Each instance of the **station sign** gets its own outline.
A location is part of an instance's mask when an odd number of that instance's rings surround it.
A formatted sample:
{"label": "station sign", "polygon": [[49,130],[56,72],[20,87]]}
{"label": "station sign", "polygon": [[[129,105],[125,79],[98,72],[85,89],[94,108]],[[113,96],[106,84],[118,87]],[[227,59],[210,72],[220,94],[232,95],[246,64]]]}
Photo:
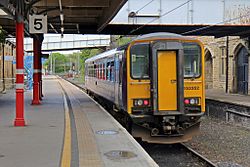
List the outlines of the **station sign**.
{"label": "station sign", "polygon": [[32,14],[34,15],[29,15],[29,32],[32,34],[43,33],[47,33],[47,15],[36,15]]}

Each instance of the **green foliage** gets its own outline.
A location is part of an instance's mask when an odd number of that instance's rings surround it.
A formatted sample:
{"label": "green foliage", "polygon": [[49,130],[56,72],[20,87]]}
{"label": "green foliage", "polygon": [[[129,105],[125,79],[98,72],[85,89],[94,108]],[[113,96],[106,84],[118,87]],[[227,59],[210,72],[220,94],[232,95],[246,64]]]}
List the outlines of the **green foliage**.
{"label": "green foliage", "polygon": [[1,25],[0,28],[0,43],[5,43],[6,33],[6,31],[2,29]]}
{"label": "green foliage", "polygon": [[71,70],[75,70],[77,74],[78,72],[78,68],[80,73],[79,77],[83,79],[84,75],[84,63],[86,59],[98,54],[102,52],[102,50],[98,49],[85,49],[79,52],[66,55],[58,53],[52,53],[49,57],[49,58],[44,64],[44,68],[49,70],[50,72],[51,70],[51,61],[52,61],[53,66],[55,62],[55,73],[68,73],[70,69]]}
{"label": "green foliage", "polygon": [[80,64],[82,65],[80,70],[81,72],[81,76],[84,77],[85,67],[85,63],[84,63],[86,59],[87,59],[96,55],[102,52],[104,52],[100,49],[85,49],[80,52],[81,53],[80,56],[81,63]]}
{"label": "green foliage", "polygon": [[51,66],[51,60],[52,62],[53,66],[55,62],[55,73],[64,73],[68,72],[70,68],[68,56],[67,58],[65,55],[58,53],[52,53],[49,57],[49,59],[44,63],[44,67],[45,69],[49,69],[50,71],[54,69],[51,69],[50,64]]}
{"label": "green foliage", "polygon": [[123,38],[119,38],[117,41],[118,46],[121,46],[126,44],[132,41],[132,38],[128,37],[121,37]]}

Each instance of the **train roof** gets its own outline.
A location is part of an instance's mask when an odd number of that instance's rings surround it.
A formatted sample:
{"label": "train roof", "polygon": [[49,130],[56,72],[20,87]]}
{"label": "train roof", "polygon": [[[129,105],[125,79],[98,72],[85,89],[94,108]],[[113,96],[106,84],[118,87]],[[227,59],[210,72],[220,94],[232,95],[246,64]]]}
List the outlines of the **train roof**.
{"label": "train roof", "polygon": [[156,33],[152,33],[138,36],[138,37],[133,40],[133,41],[140,40],[149,40],[154,38],[155,40],[155,38],[160,39],[166,39],[164,38],[173,39],[178,39],[189,40],[194,39],[186,36],[183,36],[178,34],[172,33],[162,32],[158,32]]}
{"label": "train roof", "polygon": [[[138,36],[138,37],[131,41],[144,40],[148,40],[157,38],[158,39],[167,39],[165,38],[172,39],[188,40],[192,40],[195,39],[190,37],[179,35],[179,34],[163,32],[159,32],[155,33],[152,33]],[[85,62],[89,62],[106,57],[110,55],[112,55],[120,51],[121,50],[126,49],[128,47],[129,43],[125,45],[112,50],[106,51],[90,58],[85,61]]]}
{"label": "train roof", "polygon": [[111,49],[113,50],[106,51],[97,55],[90,58],[89,58],[85,61],[86,63],[89,62],[99,59],[106,57],[110,55],[112,55],[118,52],[117,49]]}

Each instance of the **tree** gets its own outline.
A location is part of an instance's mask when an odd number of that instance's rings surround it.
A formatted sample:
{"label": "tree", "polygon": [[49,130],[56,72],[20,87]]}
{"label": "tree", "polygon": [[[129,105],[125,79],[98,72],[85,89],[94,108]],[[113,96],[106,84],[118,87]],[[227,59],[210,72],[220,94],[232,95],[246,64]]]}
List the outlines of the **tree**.
{"label": "tree", "polygon": [[[76,52],[71,54],[65,55],[58,53],[52,53],[49,57],[49,58],[44,64],[44,68],[54,72],[51,66],[51,60],[52,62],[53,66],[55,62],[55,73],[67,73],[70,71],[68,70],[73,70],[77,73],[79,72],[78,69],[80,70],[80,78],[84,79],[84,64],[85,60],[102,52],[104,51],[100,49],[84,49],[79,52]],[[74,65],[74,70],[73,68]]]}
{"label": "tree", "polygon": [[81,67],[81,73],[82,75],[80,76],[84,77],[85,67],[85,63],[84,63],[86,59],[90,58],[91,57],[101,53],[102,52],[104,51],[100,49],[85,49],[81,51],[80,59],[81,61],[82,67],[81,65],[82,69]]}
{"label": "tree", "polygon": [[[59,53],[52,53],[49,57],[49,59],[44,63],[44,67],[47,69],[50,69],[50,71],[52,71],[56,73],[65,73],[69,71],[70,67],[68,58],[64,55]],[[54,69],[51,69],[53,67],[49,66],[52,64],[55,65]]]}

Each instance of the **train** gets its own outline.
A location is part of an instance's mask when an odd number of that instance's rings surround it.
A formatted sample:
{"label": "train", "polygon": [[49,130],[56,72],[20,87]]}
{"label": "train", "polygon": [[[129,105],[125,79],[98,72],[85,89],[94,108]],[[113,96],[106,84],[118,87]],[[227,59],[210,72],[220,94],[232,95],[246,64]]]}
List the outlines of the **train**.
{"label": "train", "polygon": [[85,61],[85,85],[87,93],[96,98],[105,105],[110,107],[114,113],[116,113],[126,128],[134,137],[139,138],[143,141],[151,143],[163,143],[170,144],[184,142],[191,140],[193,136],[199,133],[201,118],[204,114],[205,110],[205,87],[204,64],[204,48],[202,43],[197,39],[176,34],[163,32],[153,33],[141,35],[125,45],[111,50],[106,51],[90,58]]}

